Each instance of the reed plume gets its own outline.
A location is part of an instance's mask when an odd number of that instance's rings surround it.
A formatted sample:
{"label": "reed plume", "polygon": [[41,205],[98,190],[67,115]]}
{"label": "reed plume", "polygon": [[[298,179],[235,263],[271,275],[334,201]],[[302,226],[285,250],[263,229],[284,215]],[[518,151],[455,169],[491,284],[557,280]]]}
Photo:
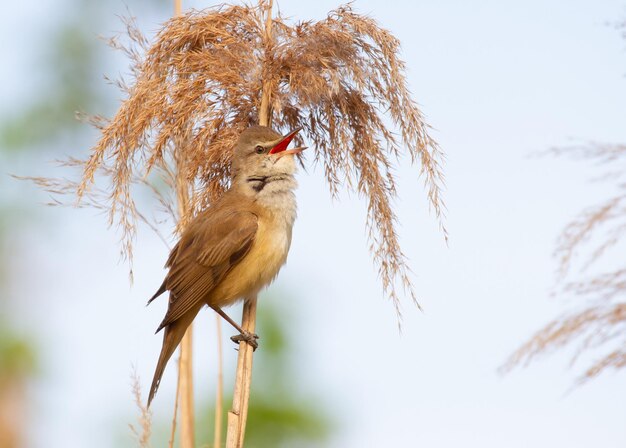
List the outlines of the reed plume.
{"label": "reed plume", "polygon": [[[239,132],[257,122],[261,100],[260,87],[265,79],[271,90],[272,125],[281,131],[301,126],[303,136],[314,148],[313,164],[322,166],[331,195],[336,196],[343,187],[359,193],[368,199],[367,227],[373,256],[385,291],[391,297],[399,314],[398,281],[415,297],[396,231],[396,215],[390,203],[397,194],[394,165],[405,151],[419,167],[426,186],[428,202],[441,224],[443,220],[441,153],[407,87],[404,64],[398,57],[400,42],[370,18],[356,14],[349,5],[340,7],[318,22],[305,21],[290,25],[280,15],[272,20],[273,45],[268,48],[263,41],[264,25],[260,6],[222,6],[198,12],[194,11],[169,20],[149,48],[146,40],[131,22],[126,23],[133,47],[123,47],[114,39],[112,45],[124,50],[132,60],[133,85],[118,82],[128,93],[112,121],[95,120],[102,134],[83,166],[83,176],[75,191],[79,201],[92,187],[98,172],[102,172],[109,191],[107,202],[110,223],[123,229],[123,253],[130,257],[138,216],[132,189],[135,179],[148,179],[155,172],[172,184],[175,176],[183,176],[189,187],[188,216],[177,216],[179,228],[198,211],[210,205],[229,186],[232,149]],[[391,130],[386,127],[385,115],[396,127]]]}
{"label": "reed plume", "polygon": [[137,407],[139,411],[139,416],[138,421],[140,429],[136,428],[135,425],[129,424],[129,428],[135,437],[140,448],[151,448],[150,439],[152,431],[152,414],[151,412],[144,403],[141,394],[141,384],[136,372],[134,370],[131,378],[132,382],[132,393]]}
{"label": "reed plume", "polygon": [[[506,372],[519,364],[526,365],[536,357],[570,345],[576,345],[572,364],[585,354],[595,357],[576,380],[579,384],[594,378],[608,369],[620,369],[626,367],[626,268],[622,266],[612,270],[603,269],[605,254],[622,242],[626,233],[626,145],[591,144],[572,148],[561,148],[551,151],[558,155],[567,155],[592,162],[609,168],[600,178],[605,182],[615,183],[615,193],[603,202],[585,209],[571,222],[567,225],[559,237],[554,255],[558,262],[558,279],[555,295],[579,297],[583,303],[549,323],[539,330],[525,343],[515,351],[503,367]],[[588,274],[582,279],[571,280],[573,268],[578,272]]]}

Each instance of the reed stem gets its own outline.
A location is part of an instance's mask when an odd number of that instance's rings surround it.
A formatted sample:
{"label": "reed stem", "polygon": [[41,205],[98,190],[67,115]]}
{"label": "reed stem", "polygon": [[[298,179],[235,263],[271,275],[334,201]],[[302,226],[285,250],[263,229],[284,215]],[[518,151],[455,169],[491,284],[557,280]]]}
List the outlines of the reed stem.
{"label": "reed stem", "polygon": [[213,448],[221,448],[222,428],[223,404],[223,361],[222,344],[221,317],[216,314],[216,326],[218,365],[217,386],[215,408],[214,437]]}
{"label": "reed stem", "polygon": [[[247,342],[240,342],[235,385],[233,395],[233,405],[228,414],[228,423],[226,448],[243,448],[248,411],[252,376],[253,349]],[[263,126],[271,126],[272,112],[271,102],[272,80],[267,78],[263,80],[261,102],[259,110],[259,124]],[[242,323],[242,328],[251,333],[255,332],[256,325],[257,295],[246,298],[243,306]],[[265,5],[266,20],[265,25],[265,45],[266,57],[270,57],[272,42],[272,16],[273,0],[268,0]]]}

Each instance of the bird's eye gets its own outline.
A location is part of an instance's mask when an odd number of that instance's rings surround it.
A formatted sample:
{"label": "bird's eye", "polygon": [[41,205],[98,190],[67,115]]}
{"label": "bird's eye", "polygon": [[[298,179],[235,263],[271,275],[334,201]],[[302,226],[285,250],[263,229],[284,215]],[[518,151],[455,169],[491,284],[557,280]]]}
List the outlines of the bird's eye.
{"label": "bird's eye", "polygon": [[265,148],[259,145],[255,147],[255,151],[257,154],[261,154],[265,152]]}

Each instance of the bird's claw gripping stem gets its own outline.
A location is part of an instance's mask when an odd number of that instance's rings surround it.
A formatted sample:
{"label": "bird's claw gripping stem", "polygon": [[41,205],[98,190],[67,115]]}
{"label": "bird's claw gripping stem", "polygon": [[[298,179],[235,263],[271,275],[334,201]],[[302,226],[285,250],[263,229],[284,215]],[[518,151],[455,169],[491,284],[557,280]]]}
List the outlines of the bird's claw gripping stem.
{"label": "bird's claw gripping stem", "polygon": [[235,343],[246,342],[252,347],[254,352],[258,347],[258,342],[259,336],[253,333],[248,332],[244,331],[239,334],[231,337],[230,339]]}

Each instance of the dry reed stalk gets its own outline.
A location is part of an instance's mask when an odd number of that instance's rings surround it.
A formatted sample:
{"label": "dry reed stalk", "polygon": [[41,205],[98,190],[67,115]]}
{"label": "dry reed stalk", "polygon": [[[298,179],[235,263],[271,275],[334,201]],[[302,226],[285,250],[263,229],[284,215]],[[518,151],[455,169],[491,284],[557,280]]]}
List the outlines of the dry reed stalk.
{"label": "dry reed stalk", "polygon": [[[248,344],[243,342],[239,344],[239,352],[238,357],[232,407],[228,414],[227,425],[226,448],[242,448],[244,440],[248,409],[252,376],[253,348]],[[254,333],[256,321],[257,298],[255,296],[247,299],[244,308],[242,326],[246,330]]]}
{"label": "dry reed stalk", "polygon": [[[252,377],[253,355],[254,351],[250,345],[244,342],[240,342],[239,349],[232,408],[228,415],[226,448],[242,448],[244,442]],[[271,80],[263,77],[261,99],[259,111],[259,125],[271,127],[272,110],[271,103]],[[244,303],[242,315],[242,328],[250,333],[254,333],[256,326],[257,295],[246,298]],[[265,6],[265,30],[263,34],[265,57],[268,58],[273,49],[272,28],[273,0],[268,0]]]}
{"label": "dry reed stalk", "polygon": [[[180,356],[178,386],[181,390],[178,396],[181,401],[180,405],[181,419],[181,448],[195,448],[195,431],[194,426],[195,418],[193,394],[193,373],[192,369],[193,349],[192,339],[193,329],[192,323],[185,333],[180,345]],[[184,165],[186,161],[183,157],[175,158],[177,166],[175,179],[176,183],[177,200],[179,208],[179,219],[177,226],[181,233],[190,219],[189,188],[188,181],[184,175],[185,171]],[[182,16],[182,0],[174,0],[174,17]],[[183,149],[186,142],[184,136],[177,136],[174,144]]]}
{"label": "dry reed stalk", "polygon": [[221,317],[216,314],[215,316],[216,320],[217,350],[218,359],[217,360],[218,373],[217,378],[217,386],[215,407],[214,438],[213,447],[217,448],[221,447],[222,431],[223,401],[223,361],[222,344]]}
{"label": "dry reed stalk", "polygon": [[[581,384],[596,377],[609,368],[617,370],[626,367],[626,268],[622,267],[606,272],[599,269],[604,263],[603,256],[623,241],[626,234],[626,145],[606,145],[592,144],[587,146],[568,148],[560,148],[550,151],[557,155],[565,154],[578,158],[591,160],[597,164],[609,166],[608,172],[602,174],[601,180],[615,182],[617,193],[595,206],[587,208],[565,227],[558,241],[554,255],[558,262],[557,285],[553,294],[575,296],[584,300],[586,304],[577,307],[548,323],[512,354],[503,367],[504,372],[520,365],[527,365],[536,357],[579,342],[571,361],[573,365],[583,354],[600,353],[577,379],[576,384]],[[570,273],[573,269],[583,274],[591,270],[595,272],[582,280],[570,280]]]}
{"label": "dry reed stalk", "polygon": [[[168,448],[174,448],[175,441],[175,437],[177,422],[178,407],[180,394],[180,376],[179,374],[176,391],[174,404],[174,408],[171,427],[170,436],[168,443]],[[178,363],[179,373],[180,371],[181,359],[179,356]]]}
{"label": "dry reed stalk", "polygon": [[[192,369],[193,349],[192,339],[193,329],[193,323],[188,328],[183,337],[180,346],[180,355],[181,361],[179,365],[180,407],[181,417],[180,421],[181,429],[181,448],[194,448],[195,444],[194,414],[193,385],[193,373]],[[185,173],[185,160],[182,158],[176,158],[176,168],[175,185],[177,196],[179,218],[177,222],[177,228],[181,234],[191,218],[190,211],[190,200],[189,185],[183,173]],[[185,143],[184,139],[178,137],[175,142],[176,146],[184,147]]]}
{"label": "dry reed stalk", "polygon": [[181,448],[195,448],[194,415],[193,383],[192,368],[192,329],[190,325],[181,342],[180,358],[181,358],[179,375],[180,389],[180,411],[181,415],[180,424],[180,444]]}

